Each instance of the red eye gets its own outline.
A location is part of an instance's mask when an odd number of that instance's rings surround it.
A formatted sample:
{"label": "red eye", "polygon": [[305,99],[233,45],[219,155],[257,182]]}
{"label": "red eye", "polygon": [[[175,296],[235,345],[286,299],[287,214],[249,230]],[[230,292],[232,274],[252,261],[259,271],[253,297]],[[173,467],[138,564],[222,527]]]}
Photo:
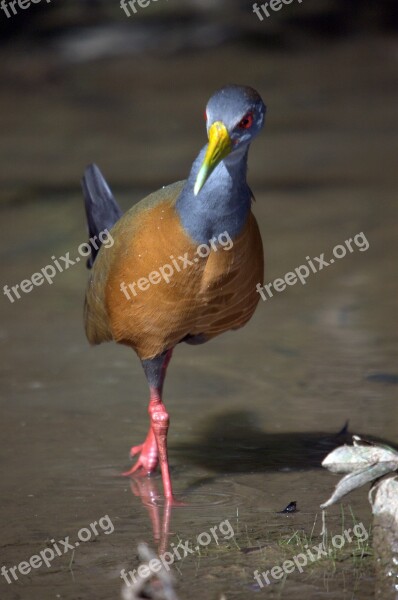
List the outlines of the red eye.
{"label": "red eye", "polygon": [[249,113],[239,122],[238,127],[241,129],[248,129],[252,126],[253,122],[253,114],[251,113]]}

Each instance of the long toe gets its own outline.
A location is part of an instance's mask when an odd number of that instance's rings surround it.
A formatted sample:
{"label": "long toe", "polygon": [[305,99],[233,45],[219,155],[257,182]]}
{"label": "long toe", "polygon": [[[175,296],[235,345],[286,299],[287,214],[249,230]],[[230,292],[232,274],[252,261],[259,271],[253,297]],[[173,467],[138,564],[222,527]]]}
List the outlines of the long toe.
{"label": "long toe", "polygon": [[142,470],[142,474],[149,474],[155,471],[159,461],[157,444],[154,436],[150,431],[143,445],[133,446],[130,451],[130,457],[133,457],[139,454],[139,458],[132,468],[121,474],[125,476],[128,476]]}
{"label": "long toe", "polygon": [[141,445],[133,446],[130,450],[130,458],[133,458],[139,453],[143,450],[144,444],[139,444]]}

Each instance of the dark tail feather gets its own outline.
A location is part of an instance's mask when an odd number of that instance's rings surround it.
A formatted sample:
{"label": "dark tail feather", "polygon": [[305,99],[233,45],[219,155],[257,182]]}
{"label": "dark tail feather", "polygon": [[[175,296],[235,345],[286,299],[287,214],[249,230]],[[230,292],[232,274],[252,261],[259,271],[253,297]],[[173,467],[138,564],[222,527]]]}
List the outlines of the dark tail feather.
{"label": "dark tail feather", "polygon": [[106,229],[109,231],[122,215],[122,211],[114,198],[108,185],[97,166],[93,164],[86,168],[82,181],[82,185],[85,202],[85,207],[88,227],[89,237],[93,239],[96,235],[95,245],[89,241],[91,248],[91,254],[87,261],[87,267],[91,269],[101,245],[99,234]]}
{"label": "dark tail feather", "polygon": [[347,420],[344,425],[342,429],[338,432],[337,436],[339,436],[348,435],[349,431],[349,420]]}

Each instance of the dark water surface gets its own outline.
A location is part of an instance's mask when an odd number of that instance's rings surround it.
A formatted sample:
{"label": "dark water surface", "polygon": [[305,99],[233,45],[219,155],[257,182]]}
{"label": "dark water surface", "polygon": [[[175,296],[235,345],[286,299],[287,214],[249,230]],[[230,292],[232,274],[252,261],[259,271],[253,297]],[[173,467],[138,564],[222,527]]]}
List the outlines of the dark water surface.
{"label": "dark water surface", "polygon": [[[196,152],[205,142],[202,113],[207,96],[225,81],[247,81],[260,90],[269,106],[267,128],[251,149],[250,181],[256,196],[255,211],[264,239],[267,281],[272,281],[322,253],[331,258],[333,247],[362,232],[370,246],[366,251],[355,250],[316,274],[260,303],[252,321],[241,331],[225,335],[202,347],[178,347],[170,367],[164,395],[171,418],[169,438],[172,473],[177,495],[188,499],[188,506],[172,510],[169,542],[192,540],[228,519],[236,537],[213,542],[177,563],[175,572],[180,599],[216,600],[223,591],[228,599],[268,598],[331,599],[373,598],[374,579],[371,559],[312,566],[262,590],[257,587],[252,571],[270,569],[286,558],[279,542],[300,530],[310,535],[316,517],[314,544],[321,542],[320,503],[330,495],[337,478],[318,467],[326,452],[341,441],[336,435],[349,419],[349,431],[397,442],[397,250],[396,155],[393,127],[396,122],[396,102],[391,83],[398,53],[394,42],[360,38],[288,55],[229,47],[206,54],[206,86],[202,80],[203,58],[194,54],[163,61],[147,58],[76,66],[59,74],[34,69],[34,58],[15,56],[16,65],[32,59],[32,82],[16,91],[4,78],[0,104],[2,192],[0,249],[3,285],[15,285],[69,251],[72,258],[85,238],[84,214],[78,182],[85,164],[94,159],[103,169],[125,208],[159,186],[184,177]],[[2,508],[1,563],[9,568],[40,552],[51,539],[76,538],[78,530],[108,514],[115,528],[55,559],[49,569],[43,566],[9,584],[0,577],[0,599],[109,599],[121,597],[120,569],[137,569],[137,542],[146,541],[154,548],[152,521],[162,526],[163,502],[150,511],[141,501],[161,488],[160,476],[134,483],[116,476],[128,465],[129,446],[142,442],[147,430],[147,386],[138,359],[128,349],[111,344],[89,349],[83,332],[82,307],[87,275],[83,261],[12,303],[4,296],[1,301],[2,437]],[[348,503],[357,519],[368,527],[371,520],[366,491],[361,489],[345,502],[346,522],[352,524]],[[327,527],[342,533],[340,506],[328,510]],[[294,499],[300,511],[288,516],[275,513]]]}

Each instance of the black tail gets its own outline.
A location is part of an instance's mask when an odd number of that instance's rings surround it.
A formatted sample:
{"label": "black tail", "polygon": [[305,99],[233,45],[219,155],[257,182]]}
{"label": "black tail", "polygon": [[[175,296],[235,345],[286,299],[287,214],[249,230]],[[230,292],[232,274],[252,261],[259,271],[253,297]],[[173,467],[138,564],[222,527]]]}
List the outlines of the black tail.
{"label": "black tail", "polygon": [[102,242],[97,236],[106,229],[109,231],[122,215],[122,211],[114,198],[110,189],[99,169],[94,163],[86,168],[82,181],[82,185],[85,202],[85,207],[88,227],[89,237],[92,238],[96,237],[94,246],[89,240],[91,248],[91,254],[87,261],[87,267],[91,269]]}

